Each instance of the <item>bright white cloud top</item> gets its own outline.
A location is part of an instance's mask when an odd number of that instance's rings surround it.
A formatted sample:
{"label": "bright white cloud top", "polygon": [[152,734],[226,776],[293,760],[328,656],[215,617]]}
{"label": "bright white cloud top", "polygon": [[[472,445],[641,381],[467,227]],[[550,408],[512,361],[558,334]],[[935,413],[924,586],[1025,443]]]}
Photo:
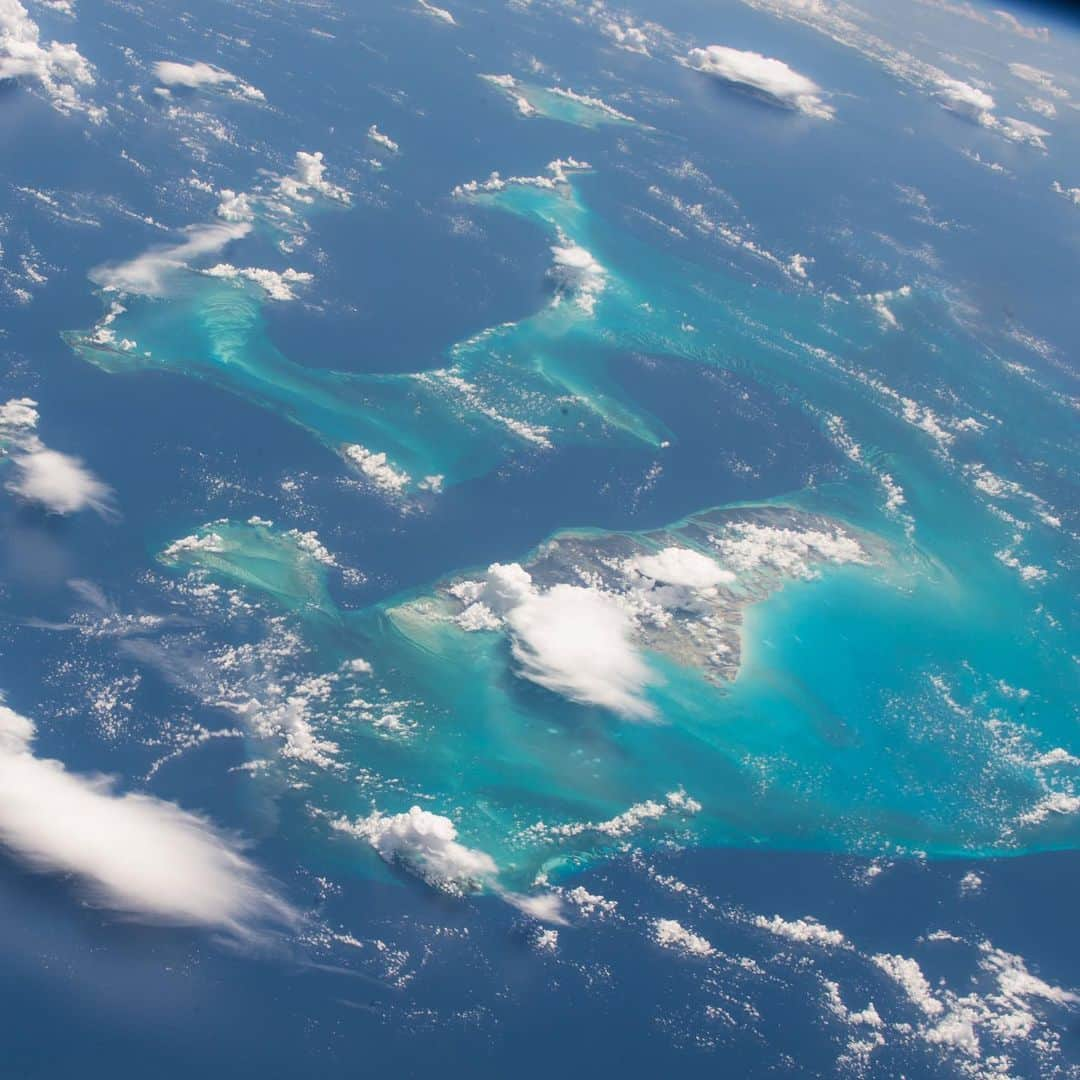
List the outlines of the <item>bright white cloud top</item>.
{"label": "bright white cloud top", "polygon": [[607,271],[589,251],[573,242],[561,235],[559,243],[552,246],[553,265],[549,273],[558,291],[557,300],[565,296],[570,297],[579,310],[588,315],[594,314],[596,304],[607,283]]}
{"label": "bright white cloud top", "polygon": [[278,185],[279,193],[285,198],[295,202],[312,203],[317,195],[346,204],[350,203],[350,194],[346,189],[330,182],[325,176],[326,165],[323,152],[296,151],[294,162],[294,171],[291,175],[281,178]]}
{"label": "bright white cloud top", "polygon": [[92,67],[73,43],[42,42],[38,27],[19,0],[0,0],[0,79],[26,79],[37,83],[56,108],[62,111],[84,110],[96,122],[104,117],[104,109],[85,104],[79,97],[78,87],[92,85],[95,81]]}
{"label": "bright white cloud top", "polygon": [[48,448],[36,433],[38,419],[37,402],[30,398],[17,398],[0,405],[0,458],[5,451],[14,470],[5,487],[14,495],[51,513],[67,515],[91,508],[104,515],[112,513],[112,490],[93,474],[79,459]]}
{"label": "bright white cloud top", "polygon": [[35,870],[74,875],[86,888],[93,903],[154,921],[214,928],[246,937],[260,924],[293,922],[295,913],[263,883],[254,865],[240,852],[235,841],[216,830],[206,819],[150,795],[117,792],[111,778],[70,773],[61,762],[36,756],[32,750],[36,731],[33,721],[0,704],[0,843]]}
{"label": "bright white cloud top", "polygon": [[211,88],[222,88],[233,93],[237,96],[257,101],[265,100],[263,93],[255,87],[244,82],[231,72],[200,61],[187,64],[174,61],[160,61],[154,64],[153,73],[158,82],[167,87],[182,87],[190,89]]}
{"label": "bright white cloud top", "polygon": [[459,841],[456,827],[450,819],[413,806],[408,811],[394,815],[387,815],[377,812],[356,822],[341,820],[334,822],[335,828],[366,840],[386,862],[400,865],[440,890],[457,895],[478,889],[494,880],[498,872],[497,863],[485,852],[467,847]]}
{"label": "bright white cloud top", "polygon": [[511,635],[512,651],[520,676],[578,703],[602,706],[629,718],[646,719],[654,715],[653,707],[643,696],[646,686],[656,678],[633,640],[633,623],[627,609],[612,596],[599,590],[561,583],[542,592],[524,568],[515,563],[489,566],[479,601],[483,608],[504,621]]}
{"label": "bright white cloud top", "polygon": [[786,62],[751,51],[744,51],[718,45],[692,49],[683,62],[689,67],[729,83],[745,87],[774,103],[820,119],[832,119],[836,111],[823,100],[821,88],[814,81],[794,70]]}
{"label": "bright white cloud top", "polygon": [[287,268],[283,271],[254,267],[237,267],[227,263],[220,263],[206,269],[204,273],[210,276],[230,280],[246,280],[260,287],[269,299],[277,301],[290,301],[296,299],[295,286],[311,284],[314,276],[310,273]]}
{"label": "bright white cloud top", "polygon": [[93,509],[103,514],[109,513],[112,494],[111,489],[91,472],[80,459],[44,447],[13,456],[17,475],[7,484],[10,491],[27,501],[42,507],[52,514],[69,515],[87,509]]}
{"label": "bright white cloud top", "polygon": [[941,76],[934,81],[934,92],[943,107],[1005,137],[1009,141],[1026,144],[1042,150],[1046,149],[1044,138],[1050,134],[1047,130],[1027,121],[1008,116],[998,117],[994,112],[997,103],[989,93],[968,83],[949,77]]}

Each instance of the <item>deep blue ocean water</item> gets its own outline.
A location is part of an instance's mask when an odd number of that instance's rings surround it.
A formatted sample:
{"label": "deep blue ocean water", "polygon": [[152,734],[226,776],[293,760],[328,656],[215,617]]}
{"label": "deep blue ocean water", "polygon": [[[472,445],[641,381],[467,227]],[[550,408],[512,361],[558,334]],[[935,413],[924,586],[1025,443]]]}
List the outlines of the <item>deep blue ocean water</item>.
{"label": "deep blue ocean water", "polygon": [[[250,840],[249,856],[304,917],[301,927],[242,944],[208,928],[166,927],[89,903],[81,875],[35,874],[16,858],[2,861],[8,1074],[350,1076],[390,1068],[406,1075],[765,1075],[1072,1075],[1078,1066],[1074,900],[1077,888],[1076,356],[1079,207],[1050,187],[1080,185],[1078,31],[1068,12],[1015,8],[1028,37],[984,7],[820,5],[894,51],[848,45],[779,4],[455,5],[455,26],[408,4],[117,5],[80,0],[74,18],[36,6],[42,40],[75,41],[97,71],[81,98],[108,108],[104,122],[57,111],[33,79],[0,86],[1,399],[33,397],[44,444],[83,459],[114,491],[115,513],[55,516],[6,492],[0,500],[3,620],[0,684],[7,706],[37,721],[36,754],[187,807]],[[814,564],[810,581],[771,571],[729,602],[742,650],[736,679],[717,688],[693,666],[652,648],[654,724],[574,701],[521,678],[508,631],[467,632],[423,615],[449,582],[478,578],[491,562],[526,562],[554,535],[631,544],[711,508],[825,516],[864,540],[871,565]],[[87,344],[109,301],[90,277],[215,219],[220,189],[271,195],[298,150],[319,151],[350,205],[314,194],[288,218],[262,203],[248,235],[202,261],[312,272],[293,302],[272,302],[255,286],[174,269],[164,297],[129,296],[114,328],[136,351]],[[405,811],[414,803],[455,822],[460,842],[494,857],[499,881],[467,897],[448,896],[331,823]],[[711,43],[776,56],[823,87],[836,118],[805,116],[675,61]],[[280,733],[258,728],[189,745],[191,732],[237,728],[236,701],[278,701],[311,675],[337,678],[329,698],[307,701],[308,720],[340,749],[331,770],[283,754]],[[482,73],[596,95],[635,119],[619,124],[522,117]],[[1044,152],[948,109],[913,59],[992,90],[996,116],[1020,116],[1049,130]],[[628,831],[536,840],[529,825],[604,821],[680,788],[702,806]],[[152,63],[207,61],[260,88],[262,105],[207,87],[155,96]],[[354,654],[373,663],[375,685],[412,727],[399,736],[348,711],[355,683],[335,673]],[[554,245],[583,246],[607,272],[591,313],[550,274]],[[454,198],[454,186],[490,175],[535,177],[557,158],[589,162],[561,183]],[[355,442],[410,474],[406,492],[380,490],[342,451]],[[942,1006],[921,1006],[873,957],[915,957]],[[506,902],[504,890],[539,893],[563,889],[566,923],[553,928]],[[168,546],[226,520],[231,557],[167,558]],[[1007,995],[989,950],[1004,950],[1056,991]],[[1062,93],[1050,119],[1023,104],[1043,92],[1008,70],[1010,61],[1037,66]],[[844,935],[844,944],[798,941],[754,920],[813,920]],[[454,397],[412,377],[451,366],[480,396]],[[607,21],[645,27],[649,55],[615,47]],[[657,938],[666,918],[708,942],[697,955]],[[314,529],[338,565],[319,565],[287,536]],[[618,905],[597,915],[564,895],[577,886]],[[547,447],[517,436],[505,418],[548,430]],[[387,153],[364,134],[373,122],[401,148]],[[146,614],[166,620],[147,629],[117,623]],[[438,494],[416,486],[426,474],[445,476]],[[851,1019],[872,1000],[882,1022]]]}

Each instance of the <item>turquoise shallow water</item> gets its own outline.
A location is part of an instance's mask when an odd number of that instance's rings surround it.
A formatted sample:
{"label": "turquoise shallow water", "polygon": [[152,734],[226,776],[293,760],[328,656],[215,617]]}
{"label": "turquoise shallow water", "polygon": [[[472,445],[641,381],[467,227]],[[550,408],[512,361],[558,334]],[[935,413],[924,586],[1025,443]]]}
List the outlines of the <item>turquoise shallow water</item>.
{"label": "turquoise shallow water", "polygon": [[[504,632],[460,630],[447,593],[423,591],[356,612],[341,611],[326,592],[326,568],[288,536],[261,524],[216,523],[199,532],[204,541],[167,552],[165,563],[202,572],[291,614],[334,687],[309,716],[318,733],[334,740],[359,780],[316,779],[312,804],[333,818],[402,812],[415,803],[456,820],[462,840],[495,858],[503,886],[522,888],[540,872],[576,865],[631,838],[878,854],[981,855],[1071,847],[1077,840],[1074,817],[1040,810],[1051,791],[1065,791],[1076,762],[1046,764],[1045,753],[1069,741],[1060,706],[1071,674],[1061,655],[1024,651],[1030,628],[996,629],[966,590],[955,591],[906,551],[863,537],[874,559],[870,565],[821,566],[818,578],[796,581],[769,568],[739,575],[725,617],[741,626],[742,658],[734,680],[708,678],[707,664],[645,648],[655,680],[646,693],[658,719],[634,720],[574,702],[523,679]],[[810,528],[806,515],[781,507],[735,508],[656,534],[569,534],[525,564],[545,582],[571,580],[589,552],[612,556],[701,541],[700,527],[760,516],[795,530]],[[347,663],[360,656],[373,672],[350,674]],[[688,811],[680,793],[701,804]]]}
{"label": "turquoise shallow water", "polygon": [[[620,844],[621,826],[594,828],[650,801],[658,807],[631,830],[704,842],[884,854],[975,855],[1072,847],[1076,842],[1071,595],[1073,539],[1054,506],[1055,481],[1071,447],[1069,402],[1049,384],[1022,377],[988,346],[971,339],[946,295],[927,290],[841,301],[792,282],[775,290],[655,255],[590,212],[583,197],[593,178],[512,183],[466,196],[480,214],[509,211],[539,225],[555,256],[550,307],[448,348],[442,368],[409,374],[335,370],[294,364],[275,347],[264,327],[260,290],[181,271],[168,299],[130,299],[111,329],[138,344],[127,352],[68,337],[83,356],[112,373],[153,367],[210,381],[294,421],[346,457],[350,444],[387,457],[395,497],[484,474],[512,457],[598,441],[663,447],[673,434],[620,385],[618,366],[627,353],[662,355],[739,372],[807,412],[846,462],[846,478],[790,495],[790,506],[846,521],[872,539],[874,566],[825,567],[819,581],[786,580],[744,597],[729,616],[741,623],[741,662],[718,687],[695,666],[651,651],[648,698],[661,722],[639,722],[569,701],[520,678],[504,633],[465,633],[417,603],[391,600],[359,613],[343,612],[330,597],[326,566],[264,526],[227,525],[227,553],[190,550],[179,556],[298,618],[316,669],[339,680],[315,717],[364,780],[351,790],[317,782],[319,812],[346,816],[403,811],[416,801],[457,821],[463,841],[493,855],[506,882],[519,887],[545,868]],[[355,654],[373,663],[380,693],[400,708],[364,701],[362,686],[336,673]],[[996,412],[1005,393],[1021,406],[1006,426]],[[665,798],[681,791],[702,805],[697,813]],[[560,252],[574,251],[572,272],[560,271]]]}

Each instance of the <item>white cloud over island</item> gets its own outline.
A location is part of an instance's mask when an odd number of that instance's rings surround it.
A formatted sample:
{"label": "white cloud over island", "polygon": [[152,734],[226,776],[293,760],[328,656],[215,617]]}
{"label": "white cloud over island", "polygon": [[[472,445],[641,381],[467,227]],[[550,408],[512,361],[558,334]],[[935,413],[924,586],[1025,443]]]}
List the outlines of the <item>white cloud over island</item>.
{"label": "white cloud over island", "polygon": [[806,115],[821,119],[832,119],[836,111],[824,101],[821,88],[812,80],[793,69],[783,61],[751,51],[744,51],[718,45],[692,49],[682,63],[703,73],[733,84],[746,87],[775,104],[802,112]]}
{"label": "white cloud over island", "polygon": [[542,592],[533,582],[531,575],[518,564],[492,564],[477,598],[477,611],[487,611],[494,620],[503,620],[511,635],[511,649],[520,676],[581,704],[602,706],[629,718],[646,719],[654,715],[653,706],[643,698],[645,687],[656,679],[633,640],[634,624],[626,608],[613,596],[597,589],[560,583]]}

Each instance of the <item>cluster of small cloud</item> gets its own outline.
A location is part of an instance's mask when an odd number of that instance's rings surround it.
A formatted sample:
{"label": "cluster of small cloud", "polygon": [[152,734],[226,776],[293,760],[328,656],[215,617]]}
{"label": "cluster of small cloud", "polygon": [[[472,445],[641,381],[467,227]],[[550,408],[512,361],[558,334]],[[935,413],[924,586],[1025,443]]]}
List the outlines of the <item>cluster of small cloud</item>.
{"label": "cluster of small cloud", "polygon": [[836,111],[824,101],[821,89],[814,81],[795,71],[783,61],[765,56],[756,52],[739,50],[724,46],[715,45],[704,48],[693,48],[682,62],[691,68],[730,83],[746,87],[774,103],[820,119],[832,119]]}
{"label": "cluster of small cloud", "polygon": [[674,817],[682,821],[702,811],[702,805],[680,788],[667,793],[663,800],[649,799],[633,804],[625,810],[608,819],[601,821],[573,821],[555,825],[540,821],[528,827],[523,835],[529,839],[560,840],[573,839],[584,835],[601,836],[614,840],[625,840],[650,824]]}
{"label": "cluster of small cloud", "polygon": [[1024,102],[1026,108],[1047,119],[1054,119],[1057,115],[1057,108],[1053,102],[1044,99],[1028,96]]}
{"label": "cluster of small cloud", "polygon": [[935,93],[943,107],[1005,137],[1010,141],[1029,145],[1042,150],[1046,150],[1045,138],[1050,132],[1030,122],[1009,116],[999,117],[994,114],[995,100],[989,93],[968,83],[949,77],[941,77],[936,80]]}
{"label": "cluster of small cloud", "polygon": [[522,116],[529,117],[540,115],[538,110],[528,99],[524,94],[518,92],[517,80],[510,74],[497,75],[491,74],[481,74],[479,77],[502,90],[514,103],[518,111]]}
{"label": "cluster of small cloud", "polygon": [[549,426],[531,423],[514,416],[506,415],[488,401],[483,391],[477,384],[462,377],[458,367],[437,369],[418,373],[415,378],[428,386],[452,395],[470,412],[481,415],[532,445],[544,449],[551,449],[553,445],[550,438],[551,430]]}
{"label": "cluster of small cloud", "polygon": [[1080,206],[1080,186],[1076,187],[1066,187],[1060,182],[1056,180],[1051,183],[1051,190],[1055,193],[1071,202],[1075,205]]}
{"label": "cluster of small cloud", "polygon": [[900,323],[889,304],[896,299],[903,300],[909,298],[912,293],[911,285],[903,285],[896,289],[864,294],[859,298],[870,304],[884,326],[890,329],[899,329]]}
{"label": "cluster of small cloud", "polygon": [[1053,75],[1044,70],[1022,62],[1010,62],[1009,67],[1010,72],[1016,77],[1039,88],[1042,92],[1060,100],[1068,100],[1070,96],[1069,91],[1056,83]]}
{"label": "cluster of small cloud", "polygon": [[607,284],[607,270],[584,248],[560,234],[559,243],[551,247],[554,262],[549,274],[557,288],[556,302],[568,295],[578,309],[589,316],[593,314],[597,303]]}
{"label": "cluster of small cloud", "polygon": [[493,171],[485,181],[473,180],[456,186],[451,193],[456,197],[463,197],[500,192],[510,186],[529,186],[549,190],[554,190],[569,183],[568,173],[592,168],[588,163],[571,158],[559,158],[548,163],[544,174],[533,176],[516,176],[504,177],[497,171]]}
{"label": "cluster of small cloud", "polygon": [[40,418],[36,400],[27,397],[12,399],[0,405],[0,440],[7,441],[24,436],[34,431]]}
{"label": "cluster of small cloud", "polygon": [[385,452],[374,452],[359,444],[349,444],[344,447],[342,452],[348,461],[357,467],[364,477],[380,490],[388,494],[400,495],[410,486],[411,478],[408,473],[394,466],[389,460]]}
{"label": "cluster of small cloud", "polygon": [[218,554],[225,551],[225,541],[219,533],[209,530],[183,537],[171,542],[167,547],[163,549],[160,556],[163,561],[169,562],[190,554],[203,553]]}
{"label": "cluster of small cloud", "polygon": [[187,64],[174,61],[160,61],[154,64],[153,71],[156,80],[165,87],[182,87],[190,89],[213,88],[223,88],[235,96],[253,101],[265,101],[263,92],[242,80],[233,73],[200,61]]}
{"label": "cluster of small cloud", "polygon": [[802,944],[811,944],[826,948],[838,948],[846,945],[846,939],[842,932],[829,928],[811,917],[788,920],[776,914],[770,918],[759,915],[752,919],[753,925],[774,935]]}
{"label": "cluster of small cloud", "polygon": [[278,191],[285,199],[309,204],[313,202],[316,195],[347,204],[352,200],[350,194],[346,189],[331,182],[325,177],[325,167],[324,154],[320,151],[312,152],[296,151],[293,174],[280,179],[278,183]]}
{"label": "cluster of small cloud", "polygon": [[702,235],[714,237],[725,243],[769,264],[798,284],[810,284],[808,266],[815,260],[800,253],[793,253],[785,258],[767,249],[750,236],[745,229],[716,218],[708,212],[702,203],[690,203],[674,193],[667,193],[658,184],[649,186],[649,193],[664,202]]}
{"label": "cluster of small cloud", "polygon": [[[900,48],[869,30],[866,21],[854,15],[854,9],[849,4],[827,3],[822,0],[744,0],[748,4],[781,18],[791,19],[827,36],[839,45],[852,49],[880,65],[888,72],[922,91],[936,97],[944,106],[1013,142],[1028,144],[1042,150],[1047,149],[1044,140],[1049,133],[1035,125],[1012,117],[999,118],[993,113],[994,101],[985,91],[956,79],[941,69]],[[999,24],[1019,32],[1027,29],[1003,13]],[[959,5],[966,10],[970,5]]]}
{"label": "cluster of small cloud", "polygon": [[251,196],[246,193],[238,193],[230,189],[225,188],[218,192],[219,201],[216,213],[221,219],[231,223],[251,222],[254,218],[254,209]]}
{"label": "cluster of small cloud", "polygon": [[636,24],[627,17],[618,18],[610,17],[605,14],[599,23],[601,32],[611,40],[617,47],[626,51],[649,57],[649,49],[651,44],[650,35],[646,29]]}
{"label": "cluster of small cloud", "polygon": [[[917,1030],[926,1043],[954,1051],[971,1062],[983,1057],[983,1038],[1005,1045],[1028,1040],[1038,1032],[1035,1042],[1044,1053],[1052,1049],[1054,1041],[1046,1031],[1039,1032],[1040,1023],[1032,1009],[1034,1000],[1071,1008],[1080,1003],[1080,995],[1048,983],[1029,972],[1022,957],[998,948],[985,941],[979,944],[979,971],[992,981],[993,991],[986,993],[970,992],[960,995],[949,989],[935,992],[916,960],[896,954],[874,954],[870,960],[898,985],[906,997],[926,1017]],[[952,934],[932,935],[933,940],[959,942]]]}
{"label": "cluster of small cloud", "polygon": [[569,88],[554,86],[548,88],[548,93],[564,98],[586,108],[603,114],[610,119],[626,122],[633,122],[634,118],[610,105],[602,99],[595,96],[579,93]]}
{"label": "cluster of small cloud", "polygon": [[106,516],[112,513],[112,491],[77,458],[48,448],[35,433],[38,420],[37,402],[29,398],[17,398],[0,405],[0,460],[8,456],[15,472],[6,485],[8,491],[27,502],[54,514],[69,515],[87,509],[92,509]]}
{"label": "cluster of small cloud", "polygon": [[379,130],[377,125],[373,124],[368,128],[367,135],[369,139],[386,150],[391,153],[397,153],[399,150],[399,144],[389,136]]}
{"label": "cluster of small cloud", "polygon": [[243,697],[239,700],[221,700],[217,705],[229,709],[247,728],[261,739],[279,741],[283,758],[322,769],[334,769],[339,748],[336,743],[319,735],[313,717],[317,707],[329,699],[334,681],[332,676],[322,675],[303,679],[293,685],[277,682],[267,685],[261,695]]}
{"label": "cluster of small cloud", "polygon": [[866,564],[870,561],[869,555],[857,539],[838,528],[833,531],[817,529],[797,530],[749,522],[733,522],[725,532],[712,540],[726,564],[743,575],[762,572],[779,573],[786,577],[805,578],[814,577],[818,563],[843,564],[847,563]]}
{"label": "cluster of small cloud", "polygon": [[[319,197],[345,203],[350,201],[350,192],[325,178],[326,166],[321,152],[297,151],[293,174],[276,178],[275,195],[240,193],[226,188],[218,192],[217,222],[193,225],[183,229],[180,242],[155,246],[132,259],[95,267],[90,274],[91,280],[102,288],[117,293],[160,298],[172,294],[180,276],[192,270],[192,263],[220,252],[231,243],[249,234],[254,224],[257,208],[261,207],[271,220],[281,224],[291,235],[299,228],[294,209],[286,204],[295,201],[309,206]],[[220,263],[198,272],[218,277],[249,280],[260,287],[273,300],[295,300],[294,286],[308,283],[313,279],[311,273],[290,269],[276,271],[260,268],[239,268],[227,263]]]}
{"label": "cluster of small cloud", "polygon": [[550,86],[545,89],[522,85],[511,75],[483,74],[479,77],[501,90],[514,104],[519,114],[525,117],[548,116],[559,119],[569,119],[564,114],[555,114],[543,108],[544,99],[548,97],[562,98],[579,106],[584,114],[593,114],[599,119],[611,122],[631,123],[635,120],[598,97],[577,92],[572,89],[559,86]]}
{"label": "cluster of small cloud", "polygon": [[35,870],[73,876],[86,887],[90,902],[153,921],[210,927],[244,938],[265,923],[294,923],[296,914],[268,888],[235,840],[221,833],[206,820],[171,803],[141,793],[118,793],[109,777],[73,774],[60,762],[34,754],[35,723],[4,705],[0,705],[0,843]]}
{"label": "cluster of small cloud", "polygon": [[29,80],[37,84],[56,108],[63,112],[84,111],[96,123],[104,119],[105,109],[82,102],[77,88],[91,85],[95,82],[93,68],[73,43],[41,42],[39,29],[19,0],[0,0],[0,80],[12,79]]}
{"label": "cluster of small cloud", "polygon": [[1061,791],[1053,791],[1044,796],[1030,809],[1019,816],[1016,822],[1022,827],[1030,827],[1043,824],[1047,820],[1057,816],[1071,816],[1080,814],[1080,796]]}
{"label": "cluster of small cloud", "polygon": [[343,817],[331,821],[332,828],[367,842],[386,863],[405,869],[439,891],[459,898],[488,889],[531,919],[545,923],[566,924],[561,896],[556,892],[525,894],[506,889],[498,884],[498,864],[487,852],[467,846],[460,841],[457,828],[452,819],[414,806],[401,813],[389,815],[376,811],[367,817],[351,821]]}
{"label": "cluster of small cloud", "polygon": [[311,273],[288,268],[282,271],[251,267],[239,268],[227,263],[220,263],[202,271],[205,275],[231,280],[246,280],[258,286],[271,299],[277,301],[291,301],[297,299],[293,286],[310,284],[314,279]]}
{"label": "cluster of small cloud", "polygon": [[654,920],[653,927],[654,940],[662,947],[692,958],[707,958],[715,954],[716,950],[706,938],[686,928],[676,920],[662,918]]}

